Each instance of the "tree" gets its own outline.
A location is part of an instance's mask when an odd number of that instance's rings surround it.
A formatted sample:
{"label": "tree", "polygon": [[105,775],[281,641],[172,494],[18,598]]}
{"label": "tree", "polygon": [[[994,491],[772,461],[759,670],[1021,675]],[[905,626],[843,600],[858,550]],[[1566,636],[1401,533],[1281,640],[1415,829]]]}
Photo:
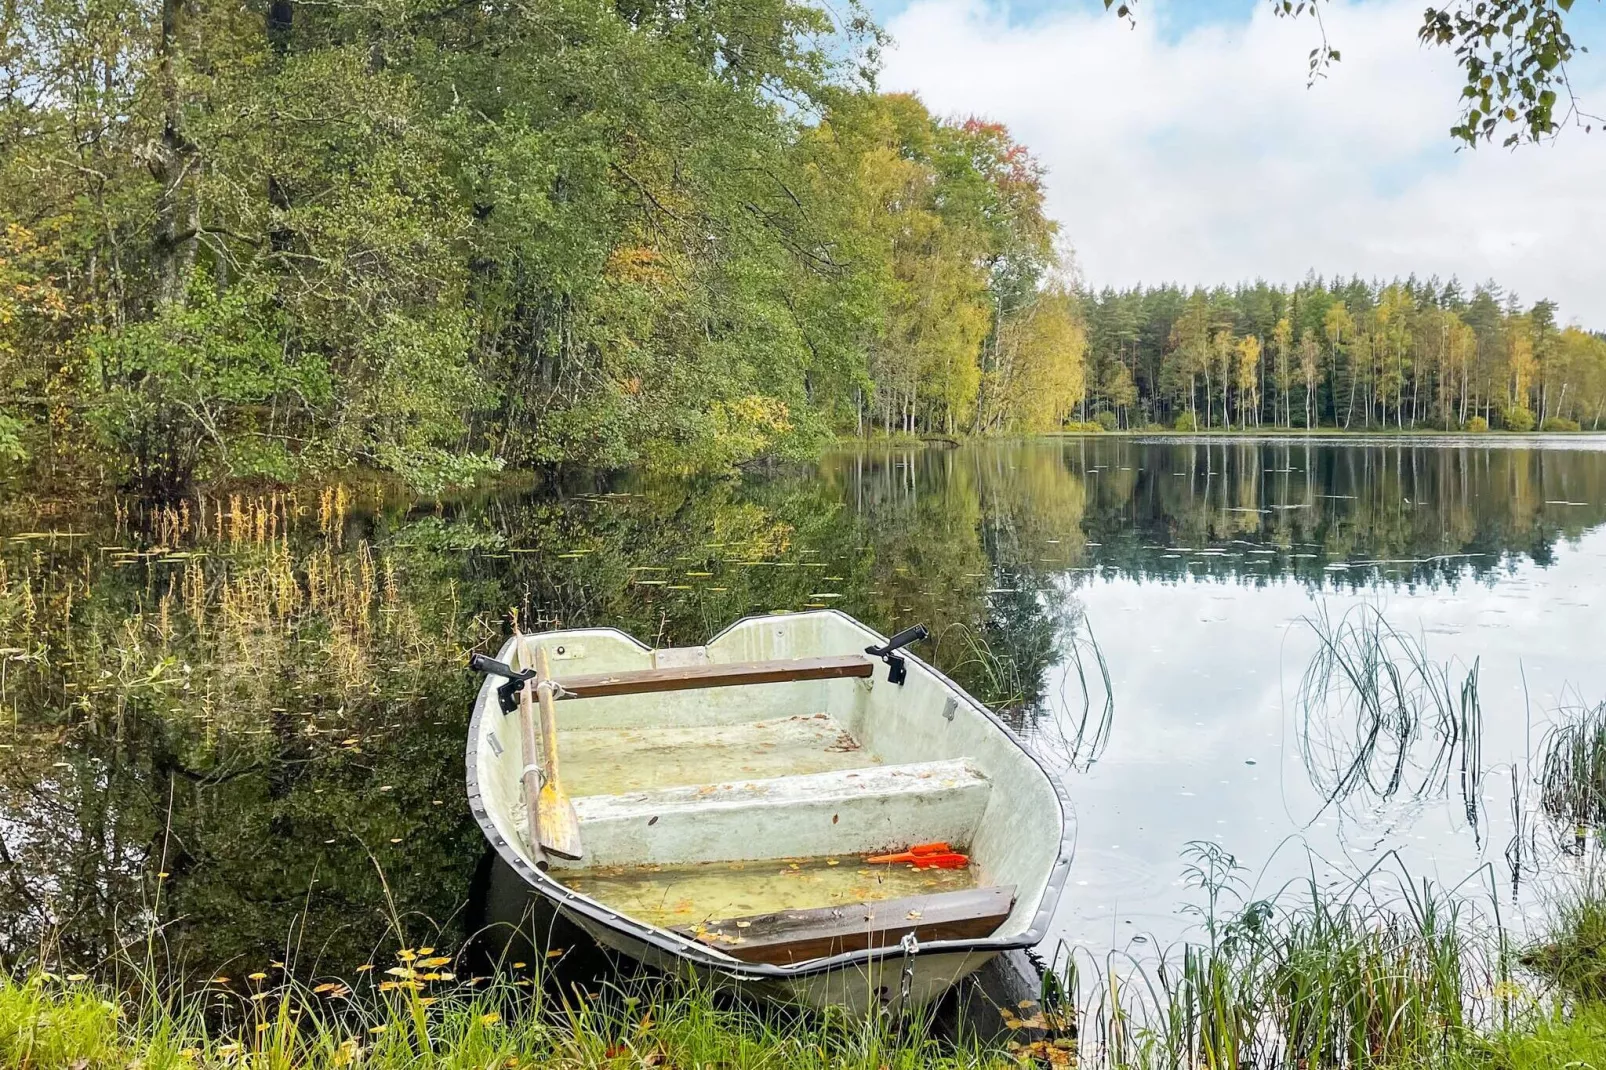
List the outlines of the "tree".
{"label": "tree", "polygon": [[1235,356],[1235,385],[1238,391],[1240,424],[1246,426],[1257,423],[1260,409],[1260,401],[1257,389],[1259,381],[1262,347],[1259,338],[1253,335],[1247,335],[1237,341]]}
{"label": "tree", "polygon": [[[1565,26],[1575,0],[1442,0],[1427,7],[1417,34],[1423,43],[1451,49],[1464,78],[1460,121],[1449,130],[1452,137],[1474,147],[1507,132],[1502,144],[1509,146],[1555,136],[1563,122],[1572,121],[1590,131],[1598,120],[1584,113],[1572,93],[1566,65],[1580,49]],[[1310,52],[1310,76],[1313,81],[1341,59],[1341,51],[1330,44],[1321,22],[1322,0],[1266,0],[1278,17],[1310,17],[1318,23],[1321,43]],[[1130,19],[1138,6],[1137,0],[1104,0],[1104,7]],[[1559,92],[1565,93],[1568,99],[1558,116]]]}

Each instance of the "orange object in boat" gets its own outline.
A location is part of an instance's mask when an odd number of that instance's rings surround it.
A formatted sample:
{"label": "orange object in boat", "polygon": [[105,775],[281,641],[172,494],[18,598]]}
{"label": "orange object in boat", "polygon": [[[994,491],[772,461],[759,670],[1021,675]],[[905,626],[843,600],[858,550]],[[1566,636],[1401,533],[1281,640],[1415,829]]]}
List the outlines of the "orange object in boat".
{"label": "orange object in boat", "polygon": [[866,857],[866,862],[874,864],[889,864],[908,863],[920,868],[960,869],[968,866],[969,860],[967,855],[953,851],[950,845],[944,841],[911,846],[907,851]]}

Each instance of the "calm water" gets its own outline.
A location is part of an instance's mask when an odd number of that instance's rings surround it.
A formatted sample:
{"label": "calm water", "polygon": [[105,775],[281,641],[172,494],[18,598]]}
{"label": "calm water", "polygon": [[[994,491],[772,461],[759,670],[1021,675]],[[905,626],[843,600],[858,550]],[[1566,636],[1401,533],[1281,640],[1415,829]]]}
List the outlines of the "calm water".
{"label": "calm water", "polygon": [[[1194,840],[1220,843],[1258,893],[1307,875],[1335,883],[1380,862],[1529,909],[1574,861],[1574,835],[1537,812],[1533,759],[1559,709],[1605,700],[1606,452],[1587,439],[1556,445],[1092,440],[834,456],[811,468],[702,481],[622,477],[512,490],[442,503],[410,502],[369,484],[178,504],[0,502],[0,960],[28,959],[39,947],[85,968],[158,925],[160,955],[187,970],[239,969],[290,958],[309,975],[366,962],[398,921],[411,939],[454,948],[481,924],[486,852],[462,796],[462,744],[474,682],[461,667],[468,651],[499,646],[514,613],[528,626],[616,625],[659,645],[699,642],[743,614],[831,604],[887,631],[924,621],[937,637],[921,652],[1010,717],[1069,783],[1079,835],[1075,870],[1058,918],[1059,935],[1094,950],[1174,940],[1187,926],[1183,850]],[[1482,716],[1454,741],[1431,723],[1388,737],[1357,765],[1364,741],[1336,706],[1308,708],[1299,684],[1319,645],[1314,621],[1376,611],[1447,667],[1455,688],[1476,663]]]}

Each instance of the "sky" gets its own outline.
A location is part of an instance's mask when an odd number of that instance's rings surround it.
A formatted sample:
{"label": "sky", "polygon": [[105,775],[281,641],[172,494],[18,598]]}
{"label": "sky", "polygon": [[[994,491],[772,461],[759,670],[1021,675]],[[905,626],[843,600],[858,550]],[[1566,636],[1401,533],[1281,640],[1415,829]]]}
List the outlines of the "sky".
{"label": "sky", "polygon": [[[1606,133],[1568,129],[1555,141],[1514,151],[1495,146],[1461,151],[1448,135],[1462,82],[1449,53],[1417,44],[1424,0],[1325,0],[1326,37],[1343,55],[1325,78],[1307,87],[1307,55],[1322,39],[1314,21],[1276,18],[1265,0],[1139,0],[1135,26],[1104,11],[1101,0],[874,0],[872,9],[891,35],[879,84],[886,91],[915,91],[938,115],[976,115],[1003,122],[1047,166],[1048,210],[1073,248],[1084,283],[1093,288],[1167,282],[1210,285],[1259,278],[1292,284],[1309,273],[1372,278],[1456,276],[1466,285],[1492,279],[1527,303],[1546,297],[1559,303],[1562,321],[1606,330]],[[1579,0],[1572,15],[1574,40],[1593,49],[1570,66],[1573,86],[1583,103],[1606,115],[1606,0]]]}

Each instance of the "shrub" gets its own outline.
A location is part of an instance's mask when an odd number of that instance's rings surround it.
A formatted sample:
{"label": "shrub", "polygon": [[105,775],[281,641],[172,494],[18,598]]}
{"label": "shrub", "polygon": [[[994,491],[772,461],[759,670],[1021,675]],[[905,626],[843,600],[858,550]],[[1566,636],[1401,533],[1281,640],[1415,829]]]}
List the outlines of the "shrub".
{"label": "shrub", "polygon": [[1114,431],[1117,427],[1117,419],[1114,413],[1106,410],[1096,413],[1094,417],[1094,422],[1105,431]]}
{"label": "shrub", "polygon": [[1540,430],[1547,432],[1577,432],[1581,430],[1579,422],[1575,420],[1558,417],[1549,417],[1542,422]]}
{"label": "shrub", "polygon": [[1099,422],[1087,421],[1069,421],[1062,427],[1062,431],[1070,433],[1101,433],[1104,429]]}
{"label": "shrub", "polygon": [[1175,430],[1181,432],[1190,432],[1197,431],[1198,428],[1196,416],[1192,411],[1181,413],[1177,418],[1174,425]]}
{"label": "shrub", "polygon": [[1463,426],[1463,430],[1468,432],[1479,433],[1486,432],[1489,428],[1488,422],[1483,416],[1473,416],[1467,420]]}
{"label": "shrub", "polygon": [[1530,432],[1535,428],[1536,422],[1534,414],[1526,408],[1518,406],[1506,409],[1502,412],[1502,425],[1505,430],[1513,432]]}

